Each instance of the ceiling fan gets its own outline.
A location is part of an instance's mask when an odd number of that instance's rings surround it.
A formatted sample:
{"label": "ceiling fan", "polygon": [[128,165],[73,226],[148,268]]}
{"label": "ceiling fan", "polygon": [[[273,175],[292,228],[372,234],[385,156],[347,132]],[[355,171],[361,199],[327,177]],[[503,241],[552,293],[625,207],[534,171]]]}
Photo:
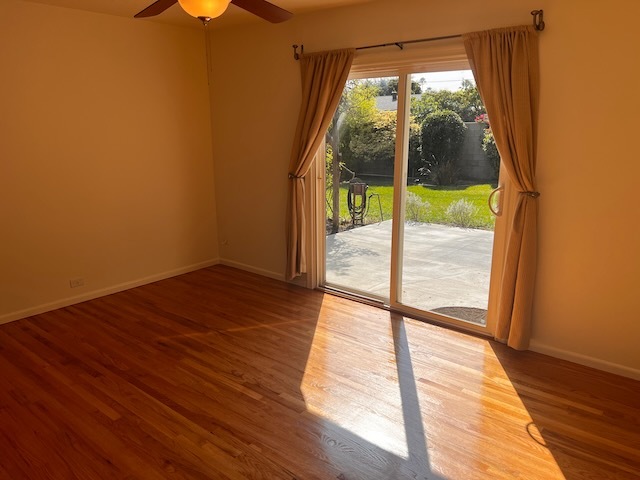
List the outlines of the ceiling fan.
{"label": "ceiling fan", "polygon": [[251,13],[272,23],[279,23],[287,20],[292,17],[292,13],[277,6],[265,0],[157,0],[135,15],[134,18],[151,17],[160,14],[178,2],[184,11],[190,15],[199,19],[207,26],[210,20],[223,14],[230,3],[235,5]]}

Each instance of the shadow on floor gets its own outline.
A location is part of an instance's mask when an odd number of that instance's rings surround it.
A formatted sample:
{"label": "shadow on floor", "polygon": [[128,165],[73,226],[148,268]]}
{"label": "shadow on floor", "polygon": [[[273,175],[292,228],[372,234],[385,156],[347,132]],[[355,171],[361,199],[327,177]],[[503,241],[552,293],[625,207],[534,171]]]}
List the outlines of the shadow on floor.
{"label": "shadow on floor", "polygon": [[551,453],[566,480],[604,479],[629,480],[640,478],[640,424],[630,428],[632,420],[627,414],[640,408],[640,382],[532,352],[518,352],[496,342],[491,342],[494,353],[532,419],[526,429],[532,438]]}

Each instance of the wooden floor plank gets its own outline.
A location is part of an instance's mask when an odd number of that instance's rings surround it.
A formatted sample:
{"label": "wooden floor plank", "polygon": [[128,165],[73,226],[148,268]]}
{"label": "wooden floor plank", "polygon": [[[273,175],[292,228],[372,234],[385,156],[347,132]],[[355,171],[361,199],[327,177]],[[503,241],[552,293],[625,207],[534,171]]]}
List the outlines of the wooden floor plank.
{"label": "wooden floor plank", "polygon": [[529,352],[516,352],[494,342],[431,325],[371,307],[223,266],[217,266],[0,326],[0,479],[298,479],[386,480],[393,479],[640,479],[640,382]]}

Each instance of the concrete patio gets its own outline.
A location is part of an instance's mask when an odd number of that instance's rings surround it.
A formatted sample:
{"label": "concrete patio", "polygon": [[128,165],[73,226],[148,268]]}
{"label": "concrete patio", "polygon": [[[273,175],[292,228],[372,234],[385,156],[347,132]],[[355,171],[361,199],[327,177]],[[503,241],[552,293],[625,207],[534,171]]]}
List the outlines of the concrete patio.
{"label": "concrete patio", "polygon": [[[407,223],[405,229],[403,274],[401,303],[424,310],[433,311],[481,324],[485,322],[488,296],[493,238],[493,231],[468,229],[435,224]],[[326,280],[329,285],[371,294],[385,299],[389,297],[390,281],[391,230],[392,221],[377,223],[326,236]]]}

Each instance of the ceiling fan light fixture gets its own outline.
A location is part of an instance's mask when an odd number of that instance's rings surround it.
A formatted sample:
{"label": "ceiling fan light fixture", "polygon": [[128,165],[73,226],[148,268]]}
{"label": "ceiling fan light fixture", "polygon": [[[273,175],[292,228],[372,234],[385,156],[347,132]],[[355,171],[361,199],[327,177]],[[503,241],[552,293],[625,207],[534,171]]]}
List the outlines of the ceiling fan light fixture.
{"label": "ceiling fan light fixture", "polygon": [[204,22],[221,15],[225,12],[231,0],[177,0],[185,12],[192,16],[200,19]]}

